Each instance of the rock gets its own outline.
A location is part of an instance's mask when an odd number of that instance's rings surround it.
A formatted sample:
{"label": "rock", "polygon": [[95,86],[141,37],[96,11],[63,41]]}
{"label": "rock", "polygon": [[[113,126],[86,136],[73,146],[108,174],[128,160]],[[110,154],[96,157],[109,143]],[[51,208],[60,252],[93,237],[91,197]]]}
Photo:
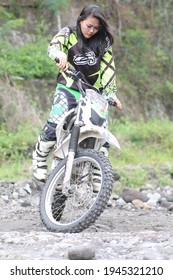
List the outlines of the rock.
{"label": "rock", "polygon": [[158,202],[161,198],[161,195],[158,193],[154,193],[149,199],[147,202],[147,206],[148,205],[155,207],[156,207]]}
{"label": "rock", "polygon": [[12,194],[13,198],[17,200],[19,196],[18,192],[14,191]]}
{"label": "rock", "polygon": [[173,259],[173,246],[167,246],[163,249],[163,253],[167,255],[169,259]]}
{"label": "rock", "polygon": [[170,204],[164,196],[160,201],[160,204],[162,207],[169,208]]}
{"label": "rock", "polygon": [[171,204],[168,208],[169,211],[173,211],[173,204]]}
{"label": "rock", "polygon": [[168,202],[173,202],[173,195],[167,195],[166,198]]}
{"label": "rock", "polygon": [[87,245],[83,245],[79,246],[75,246],[69,249],[68,252],[68,258],[72,260],[90,260],[94,258],[95,256],[95,248],[93,246]]}
{"label": "rock", "polygon": [[28,194],[26,190],[25,189],[24,190],[22,186],[19,190],[19,196],[22,197],[26,197]]}
{"label": "rock", "polygon": [[144,202],[148,201],[148,197],[147,194],[143,193],[140,192],[140,191],[133,189],[129,188],[125,188],[121,194],[121,196],[124,200],[127,203],[131,202],[135,199],[138,199]]}
{"label": "rock", "polygon": [[1,207],[3,205],[5,205],[5,201],[0,197],[0,203]]}
{"label": "rock", "polygon": [[145,210],[151,210],[152,208],[152,206],[148,205],[145,204],[144,207]]}
{"label": "rock", "polygon": [[153,190],[153,185],[148,183],[144,185],[140,188],[140,191],[146,191]]}
{"label": "rock", "polygon": [[121,207],[125,206],[126,204],[126,203],[123,198],[120,197],[116,202],[115,205]]}
{"label": "rock", "polygon": [[9,198],[8,195],[1,195],[1,199],[5,201],[5,202],[9,202]]}
{"label": "rock", "polygon": [[166,259],[158,252],[153,251],[155,250],[151,250],[151,251],[144,254],[143,259],[144,260],[161,260]]}
{"label": "rock", "polygon": [[32,191],[29,184],[27,184],[22,188],[30,195],[31,195]]}
{"label": "rock", "polygon": [[135,208],[144,208],[144,204],[143,201],[142,201],[138,199],[134,199],[132,202],[132,204],[133,204]]}
{"label": "rock", "polygon": [[31,203],[27,201],[23,201],[22,203],[21,201],[21,206],[23,207],[27,207],[31,206]]}

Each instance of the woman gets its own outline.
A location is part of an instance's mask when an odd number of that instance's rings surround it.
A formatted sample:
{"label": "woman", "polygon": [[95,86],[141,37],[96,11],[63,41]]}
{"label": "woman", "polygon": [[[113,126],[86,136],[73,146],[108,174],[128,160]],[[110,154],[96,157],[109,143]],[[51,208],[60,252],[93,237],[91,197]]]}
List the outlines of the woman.
{"label": "woman", "polygon": [[78,16],[76,27],[72,28],[68,27],[63,28],[52,40],[48,48],[49,57],[54,61],[58,61],[57,65],[60,70],[57,79],[58,84],[55,93],[52,108],[47,122],[40,135],[34,152],[33,153],[33,175],[36,182],[44,183],[47,177],[47,157],[54,146],[56,142],[56,127],[68,110],[76,106],[76,100],[80,99],[80,94],[74,81],[66,76],[64,71],[68,69],[68,65],[72,65],[77,70],[83,73],[86,81],[97,89],[103,89],[107,94],[111,94],[119,109],[123,109],[121,103],[115,94],[116,90],[116,83],[114,59],[113,60],[112,50],[113,38],[109,30],[109,28],[102,10],[97,5],[87,5],[82,11],[79,17]]}

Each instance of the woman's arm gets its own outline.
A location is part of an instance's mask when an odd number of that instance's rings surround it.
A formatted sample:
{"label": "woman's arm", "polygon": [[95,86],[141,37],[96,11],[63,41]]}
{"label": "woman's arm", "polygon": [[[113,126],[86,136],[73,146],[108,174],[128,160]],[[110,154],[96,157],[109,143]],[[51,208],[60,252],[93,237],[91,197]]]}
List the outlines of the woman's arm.
{"label": "woman's arm", "polygon": [[101,74],[101,83],[107,95],[111,96],[113,98],[117,105],[117,108],[121,110],[122,109],[122,105],[120,101],[117,97],[116,95],[117,91],[116,78],[115,70],[116,72],[115,65],[115,64],[112,51],[112,47],[110,47],[104,54],[101,60],[101,64],[100,68]]}
{"label": "woman's arm", "polygon": [[60,62],[56,63],[60,70],[63,71],[67,70],[68,66],[67,59],[67,50],[66,45],[67,47],[68,39],[70,34],[70,30],[68,27],[64,27],[60,32],[55,35],[52,40],[48,47],[48,54],[51,59],[55,61],[58,59],[59,61]]}

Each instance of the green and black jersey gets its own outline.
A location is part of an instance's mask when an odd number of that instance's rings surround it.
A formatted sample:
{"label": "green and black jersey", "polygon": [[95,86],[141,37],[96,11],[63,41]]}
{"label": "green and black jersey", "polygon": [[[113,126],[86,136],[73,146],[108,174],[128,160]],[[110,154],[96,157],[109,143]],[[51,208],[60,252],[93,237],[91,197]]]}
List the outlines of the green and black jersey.
{"label": "green and black jersey", "polygon": [[[59,56],[57,54],[66,55],[69,63],[71,65],[77,70],[81,72],[85,77],[86,81],[97,89],[104,89],[106,93],[111,95],[113,97],[116,93],[116,85],[115,66],[112,51],[112,47],[110,46],[108,38],[104,38],[107,40],[107,46],[104,51],[103,55],[100,57],[96,55],[91,47],[87,46],[84,47],[82,52],[80,51],[77,35],[75,31],[68,27],[64,27],[59,33],[55,35],[48,48],[48,54],[53,60]],[[77,90],[77,86],[74,81],[66,76],[64,72],[59,72],[57,79],[59,83],[63,84],[70,88]]]}

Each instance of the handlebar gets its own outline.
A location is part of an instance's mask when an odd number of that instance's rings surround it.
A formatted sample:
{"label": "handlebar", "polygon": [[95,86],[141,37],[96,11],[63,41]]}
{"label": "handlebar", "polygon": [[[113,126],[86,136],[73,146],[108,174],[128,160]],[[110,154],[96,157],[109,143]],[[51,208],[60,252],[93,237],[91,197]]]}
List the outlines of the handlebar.
{"label": "handlebar", "polygon": [[[75,81],[76,81],[78,85],[80,90],[82,91],[83,95],[85,95],[84,91],[82,87],[82,81],[84,84],[88,84],[85,82],[85,78],[84,76],[81,72],[76,70],[74,67],[70,66],[69,66],[67,70],[65,72],[67,76],[71,78]],[[108,97],[108,103],[110,106],[117,107],[117,104],[112,97]],[[58,63],[59,63],[59,58],[55,58],[55,62]],[[88,86],[92,87],[89,83]],[[92,88],[95,90],[97,90],[94,87]]]}
{"label": "handlebar", "polygon": [[[80,79],[84,79],[85,78],[83,74],[75,69],[74,67],[70,66],[69,66],[67,70],[65,72],[68,77],[71,77],[76,81]],[[57,63],[61,62],[59,60],[59,58],[55,58],[55,62]]]}

